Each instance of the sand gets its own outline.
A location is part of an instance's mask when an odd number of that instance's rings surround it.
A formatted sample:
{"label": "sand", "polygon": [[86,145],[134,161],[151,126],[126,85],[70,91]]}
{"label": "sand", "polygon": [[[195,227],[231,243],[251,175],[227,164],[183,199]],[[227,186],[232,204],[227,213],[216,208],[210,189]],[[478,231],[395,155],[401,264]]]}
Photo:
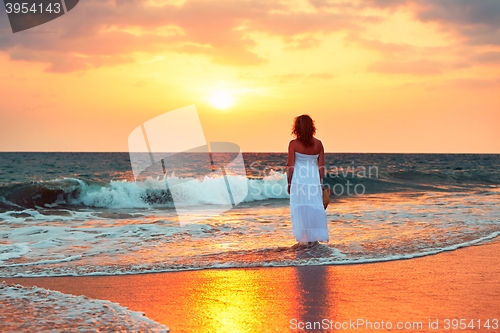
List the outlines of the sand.
{"label": "sand", "polygon": [[454,324],[468,326],[455,332],[500,332],[500,240],[483,245],[473,246],[422,258],[370,264],[350,265],[243,269],[220,269],[169,273],[111,276],[0,279],[10,284],[17,283],[27,286],[37,286],[66,293],[115,302],[134,311],[144,312],[147,317],[171,328],[171,332],[305,332],[300,328],[322,327],[324,332],[336,327],[338,331],[375,332],[386,331],[390,324],[392,331],[398,331],[398,325],[407,326],[405,331],[418,332],[451,332]]}

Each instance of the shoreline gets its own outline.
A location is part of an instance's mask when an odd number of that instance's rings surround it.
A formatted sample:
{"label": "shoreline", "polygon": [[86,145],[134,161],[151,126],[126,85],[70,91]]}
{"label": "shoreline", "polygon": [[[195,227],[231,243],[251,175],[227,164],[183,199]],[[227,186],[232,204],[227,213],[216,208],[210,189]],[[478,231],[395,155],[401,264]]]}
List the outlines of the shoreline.
{"label": "shoreline", "polygon": [[[309,258],[309,264],[298,263],[287,263],[282,265],[266,262],[254,265],[231,266],[227,265],[202,266],[194,267],[172,268],[171,266],[165,266],[169,268],[160,268],[156,267],[152,270],[147,268],[139,270],[105,272],[101,271],[76,275],[72,273],[52,275],[43,275],[43,274],[23,276],[0,276],[0,282],[4,279],[37,279],[67,277],[104,277],[169,273],[188,272],[208,270],[241,269],[280,268],[296,267],[319,266],[344,266],[388,263],[397,261],[418,259],[467,248],[474,246],[478,246],[498,242],[500,243],[500,231],[496,231],[486,236],[462,243],[447,246],[438,250],[433,250],[410,254],[401,254],[396,257],[366,258],[362,259],[345,259],[340,261],[328,262],[315,261],[319,259],[326,259],[326,257],[318,257],[313,255],[309,257],[303,256],[302,259]],[[287,250],[294,252],[293,246],[279,246],[273,250],[281,253]],[[312,248],[313,252],[322,251],[324,246],[323,242],[319,242],[319,247]],[[238,251],[231,251],[225,253],[238,253]],[[0,268],[4,268],[1,264]],[[307,248],[300,248],[303,250]],[[101,268],[100,266],[95,266]]]}
{"label": "shoreline", "polygon": [[323,330],[329,331],[332,325],[351,321],[364,320],[373,326],[358,327],[357,331],[371,331],[384,320],[385,325],[410,322],[419,322],[423,328],[413,328],[409,331],[428,331],[437,319],[438,328],[434,332],[447,332],[446,319],[451,326],[453,319],[476,320],[476,327],[459,330],[463,332],[487,331],[485,327],[477,328],[477,319],[484,325],[486,321],[500,320],[500,260],[497,255],[500,251],[500,240],[496,238],[488,242],[417,258],[372,263],[318,266],[234,268],[226,268],[126,275],[28,278],[0,278],[7,283],[41,287],[65,293],[112,301],[135,311],[144,312],[146,317],[171,328],[172,332],[292,331],[301,332],[300,327],[307,328],[307,323],[321,323]]}

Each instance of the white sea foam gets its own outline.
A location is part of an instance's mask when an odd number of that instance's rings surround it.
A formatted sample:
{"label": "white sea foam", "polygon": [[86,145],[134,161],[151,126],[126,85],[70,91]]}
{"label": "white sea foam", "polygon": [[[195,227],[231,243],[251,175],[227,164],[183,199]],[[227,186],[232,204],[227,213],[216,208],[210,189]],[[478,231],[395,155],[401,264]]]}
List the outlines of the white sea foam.
{"label": "white sea foam", "polygon": [[17,243],[15,244],[10,244],[4,245],[0,244],[0,261],[4,261],[10,259],[19,258],[25,255],[32,250],[30,248],[26,243]]}
{"label": "white sea foam", "polygon": [[[394,194],[380,194],[332,200],[327,212],[331,242],[320,253],[296,252],[290,250],[295,241],[292,236],[288,200],[248,201],[221,215],[196,224],[180,225],[172,211],[164,208],[132,209],[94,209],[74,215],[86,218],[57,220],[50,214],[46,220],[28,210],[25,220],[18,216],[10,222],[3,221],[0,230],[0,276],[35,276],[123,274],[223,267],[288,266],[293,265],[360,263],[414,258],[472,245],[497,237],[500,231],[500,212],[497,208],[499,198],[498,194],[489,196],[459,195],[455,193],[432,193],[416,195]],[[280,177],[269,180],[283,181]]]}
{"label": "white sea foam", "polygon": [[82,220],[95,218],[94,212],[84,211],[76,211],[64,209],[59,210],[60,213],[48,214],[43,214],[39,211],[35,209],[26,209],[18,211],[9,211],[0,213],[0,219],[7,222],[15,222],[38,221],[65,221]]}
{"label": "white sea foam", "polygon": [[71,261],[81,259],[82,256],[78,255],[74,255],[76,256],[67,257],[59,259],[43,260],[38,261],[34,262],[29,262],[16,264],[4,265],[0,265],[0,268],[7,268],[12,267],[27,266],[38,265],[51,264],[62,263]]}
{"label": "white sea foam", "polygon": [[[182,179],[172,175],[162,180],[148,178],[145,182],[111,181],[109,186],[89,185],[84,182],[77,180],[80,184],[81,194],[70,202],[74,204],[81,204],[91,207],[124,208],[144,208],[161,205],[172,206],[171,198],[167,195],[168,184],[181,184],[175,187],[176,197],[183,198],[183,205],[212,205],[225,204],[227,200],[227,189],[226,180],[222,177],[206,176],[201,179]],[[279,198],[288,198],[286,175],[276,172],[272,172],[267,176],[261,179],[250,179],[239,176],[227,175],[228,181],[231,185],[231,189],[233,197],[241,197],[248,188],[248,193],[243,201],[248,202]]]}
{"label": "white sea foam", "polygon": [[[0,320],[3,332],[15,332],[26,331],[26,328],[36,328],[37,332],[69,331],[76,332],[92,332],[99,331],[116,332],[120,331],[137,332],[169,332],[168,328],[145,317],[144,313],[132,311],[116,303],[102,300],[91,299],[84,296],[75,296],[45,289],[36,287],[29,288],[18,285],[7,286],[4,281],[0,286],[0,303],[2,307],[0,314]],[[28,306],[29,311],[25,311]]]}

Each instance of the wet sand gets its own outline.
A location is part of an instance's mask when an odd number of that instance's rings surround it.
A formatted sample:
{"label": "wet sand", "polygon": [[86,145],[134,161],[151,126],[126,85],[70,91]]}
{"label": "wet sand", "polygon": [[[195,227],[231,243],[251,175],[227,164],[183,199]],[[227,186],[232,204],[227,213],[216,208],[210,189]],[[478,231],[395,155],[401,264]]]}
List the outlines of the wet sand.
{"label": "wet sand", "polygon": [[171,332],[305,332],[300,328],[319,327],[323,329],[309,331],[328,331],[336,326],[338,331],[372,332],[386,331],[390,324],[393,331],[398,331],[398,325],[407,326],[404,331],[419,332],[451,332],[454,324],[460,325],[460,319],[469,327],[453,330],[457,332],[500,332],[500,240],[494,242],[420,258],[380,263],[352,265],[238,269],[221,269],[168,273],[113,276],[30,278],[1,279],[10,284],[17,283],[27,286],[37,286],[66,293],[116,302],[134,311],[144,312],[147,317],[171,328]]}

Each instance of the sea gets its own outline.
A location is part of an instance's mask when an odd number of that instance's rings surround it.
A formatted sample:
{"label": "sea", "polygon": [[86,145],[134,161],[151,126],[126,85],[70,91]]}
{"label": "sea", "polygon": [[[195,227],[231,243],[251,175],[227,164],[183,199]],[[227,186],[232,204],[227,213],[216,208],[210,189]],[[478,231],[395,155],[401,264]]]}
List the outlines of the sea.
{"label": "sea", "polygon": [[[26,277],[112,275],[238,267],[327,265],[359,264],[416,258],[492,241],[500,235],[500,154],[431,154],[325,153],[326,175],[324,182],[332,191],[329,205],[326,210],[330,241],[310,247],[297,246],[292,234],[285,168],[286,153],[241,153],[244,173],[231,172],[231,167],[224,170],[224,165],[230,165],[235,155],[228,154],[216,165],[209,165],[195,153],[188,153],[175,163],[162,168],[162,173],[136,177],[129,153],[0,152],[0,277]],[[227,194],[231,189],[233,197],[239,197],[227,206]],[[174,192],[172,184],[183,183]]]}

